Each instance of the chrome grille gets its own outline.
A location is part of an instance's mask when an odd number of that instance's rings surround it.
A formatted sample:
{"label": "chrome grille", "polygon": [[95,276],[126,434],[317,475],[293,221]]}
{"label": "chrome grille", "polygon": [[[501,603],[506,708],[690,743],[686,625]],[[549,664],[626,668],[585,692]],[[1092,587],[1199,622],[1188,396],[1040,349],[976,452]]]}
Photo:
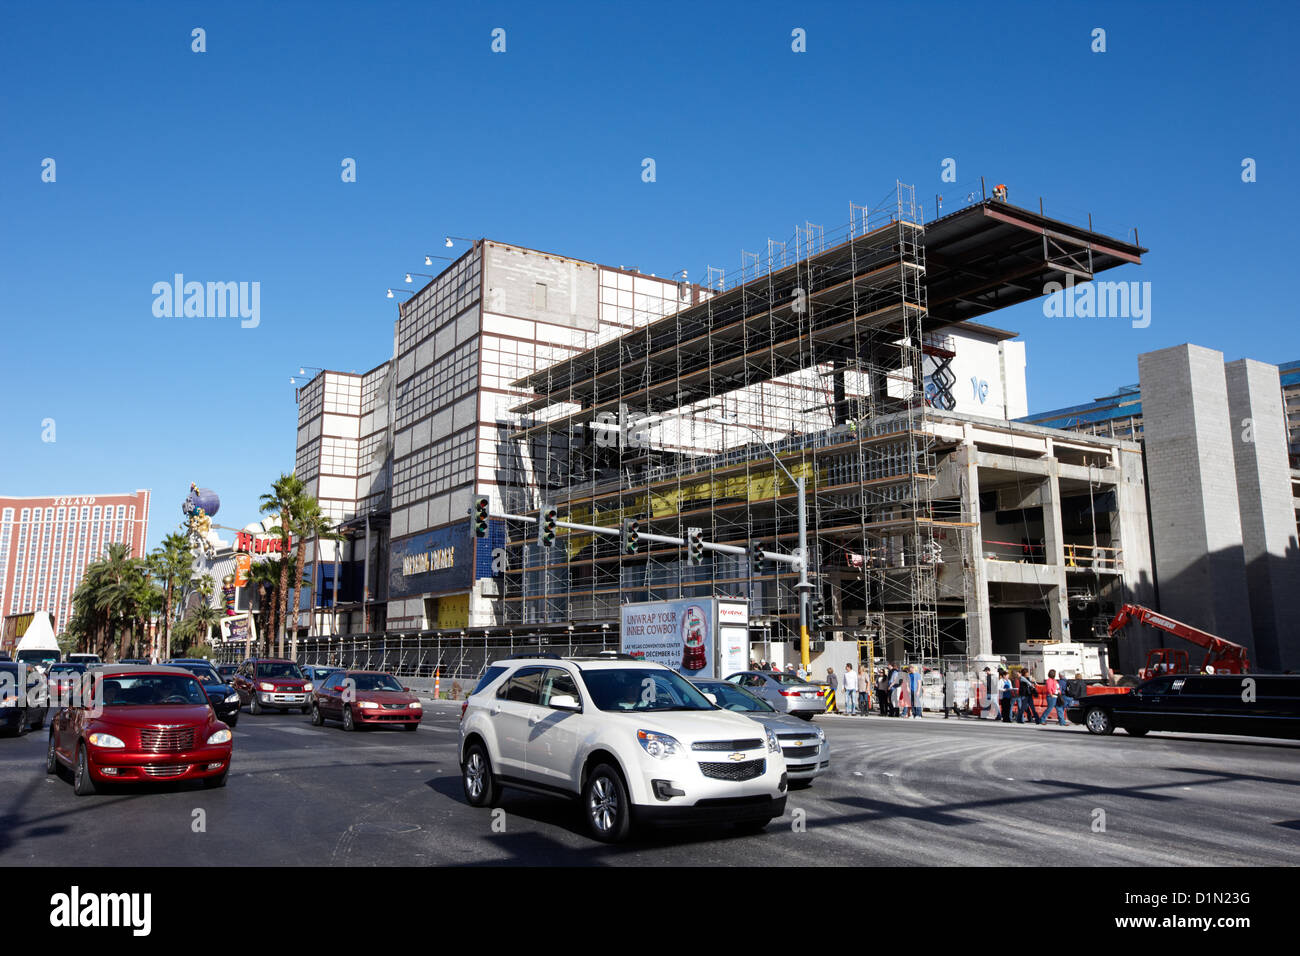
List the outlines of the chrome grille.
{"label": "chrome grille", "polygon": [[182,775],[189,769],[189,765],[180,764],[178,765],[145,765],[142,768],[146,774],[152,777],[174,777]]}
{"label": "chrome grille", "polygon": [[811,757],[817,755],[820,749],[820,746],[808,746],[804,747],[789,747],[783,748],[783,755],[787,758],[802,758]]}
{"label": "chrome grille", "polygon": [[384,703],[384,708],[391,710],[405,709],[408,706],[404,703]]}
{"label": "chrome grille", "polygon": [[192,749],[194,742],[194,729],[190,727],[156,727],[141,729],[140,736],[142,749],[155,752],[179,752]]}
{"label": "chrome grille", "polygon": [[696,742],[692,746],[693,751],[738,751],[758,749],[763,747],[763,741],[757,738],[747,739]]}
{"label": "chrome grille", "polygon": [[699,766],[704,776],[709,778],[736,781],[744,781],[751,780],[763,775],[766,769],[766,759],[760,759],[751,761],[728,763],[718,763],[700,762]]}

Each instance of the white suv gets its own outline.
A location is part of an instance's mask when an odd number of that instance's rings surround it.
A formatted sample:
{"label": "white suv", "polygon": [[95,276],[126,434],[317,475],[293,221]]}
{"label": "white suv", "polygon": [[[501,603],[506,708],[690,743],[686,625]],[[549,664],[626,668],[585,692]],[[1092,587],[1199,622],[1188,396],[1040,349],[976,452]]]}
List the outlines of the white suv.
{"label": "white suv", "polygon": [[490,666],[462,708],[460,758],[465,796],[474,807],[495,805],[503,785],[580,799],[591,834],[600,841],[616,842],[626,838],[634,823],[686,824],[728,822],[754,832],[784,813],[787,785],[785,762],[775,735],[748,718],[719,708],[684,678],[668,667],[630,658],[534,657],[510,658]]}

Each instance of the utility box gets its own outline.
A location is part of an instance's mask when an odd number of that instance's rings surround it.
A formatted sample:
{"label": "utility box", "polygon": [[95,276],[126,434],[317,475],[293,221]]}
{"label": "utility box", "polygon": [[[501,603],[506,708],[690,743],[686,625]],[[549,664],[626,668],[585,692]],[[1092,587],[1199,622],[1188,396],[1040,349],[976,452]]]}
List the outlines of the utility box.
{"label": "utility box", "polygon": [[687,677],[718,678],[749,668],[748,607],[747,602],[713,598],[696,598],[622,605],[620,620],[620,650],[625,654],[666,665]]}
{"label": "utility box", "polygon": [[1105,680],[1108,666],[1107,649],[1102,644],[1077,642],[1053,642],[1042,644],[1021,643],[1021,663],[1028,667],[1035,681],[1040,682],[1046,678],[1047,671],[1055,670],[1059,679],[1063,672],[1072,679],[1077,672],[1084,681]]}

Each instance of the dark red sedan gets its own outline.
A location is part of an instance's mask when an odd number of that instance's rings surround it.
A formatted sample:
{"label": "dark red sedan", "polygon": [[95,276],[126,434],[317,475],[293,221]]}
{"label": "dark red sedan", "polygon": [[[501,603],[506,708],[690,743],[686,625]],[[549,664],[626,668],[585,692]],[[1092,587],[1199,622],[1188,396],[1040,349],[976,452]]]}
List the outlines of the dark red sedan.
{"label": "dark red sedan", "polygon": [[418,698],[389,674],[371,671],[348,671],[338,670],[328,675],[314,694],[312,709],[312,723],[319,727],[326,719],[342,721],[344,730],[350,731],[369,726],[400,725],[410,732],[417,729],[423,715],[423,708]]}
{"label": "dark red sedan", "polygon": [[209,788],[225,786],[232,753],[232,730],[216,717],[203,687],[191,672],[170,666],[106,666],[87,682],[90,691],[59,711],[51,723],[46,766],[49,775],[68,767],[74,775],[74,792],[79,795],[94,794],[101,784],[118,781],[147,782],[200,779]]}

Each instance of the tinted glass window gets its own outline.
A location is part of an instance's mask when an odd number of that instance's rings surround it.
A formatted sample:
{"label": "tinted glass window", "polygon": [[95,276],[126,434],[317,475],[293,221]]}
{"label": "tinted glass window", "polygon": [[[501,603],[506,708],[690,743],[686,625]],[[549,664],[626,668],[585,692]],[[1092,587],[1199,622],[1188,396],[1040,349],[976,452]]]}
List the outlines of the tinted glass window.
{"label": "tinted glass window", "polygon": [[487,669],[474,688],[471,694],[477,694],[497,679],[501,674],[505,672],[506,668],[501,666],[492,666]]}
{"label": "tinted glass window", "polygon": [[551,697],[567,695],[582,703],[573,676],[566,670],[555,668],[549,668],[546,673],[542,682],[540,698],[540,703],[545,706],[551,706]]}
{"label": "tinted glass window", "polygon": [[1151,680],[1143,684],[1138,688],[1138,692],[1144,695],[1155,695],[1171,693],[1172,687],[1174,683],[1174,678],[1168,677],[1164,677]]}
{"label": "tinted glass window", "polygon": [[151,674],[137,677],[125,674],[116,674],[99,682],[104,706],[191,705],[208,703],[207,696],[195,678],[177,675]]}
{"label": "tinted glass window", "polygon": [[1186,677],[1181,693],[1185,695],[1207,695],[1218,696],[1227,695],[1238,696],[1242,689],[1239,677],[1225,679],[1214,677],[1193,677]]}
{"label": "tinted glass window", "polygon": [[718,705],[724,709],[739,712],[774,712],[772,707],[763,700],[741,688],[725,682],[696,683],[702,691],[714,694],[718,700]]}
{"label": "tinted glass window", "polygon": [[674,672],[666,669],[628,668],[584,670],[583,678],[597,708],[601,710],[645,712],[675,710],[711,710],[715,707],[687,680]]}
{"label": "tinted glass window", "polygon": [[539,699],[542,678],[546,668],[540,667],[527,667],[521,669],[505,682],[497,694],[499,698],[514,702],[527,703],[537,703]]}
{"label": "tinted glass window", "polygon": [[257,665],[258,676],[265,678],[275,678],[302,679],[302,674],[297,664],[290,662],[262,662]]}
{"label": "tinted glass window", "polygon": [[368,674],[362,673],[353,675],[357,691],[394,691],[401,692],[403,689],[400,683],[390,675],[382,674]]}
{"label": "tinted glass window", "polygon": [[804,684],[809,682],[806,679],[800,678],[797,675],[785,673],[787,674],[773,674],[773,679],[782,684],[791,685]]}
{"label": "tinted glass window", "polygon": [[205,684],[219,684],[223,683],[220,677],[214,669],[209,666],[193,664],[186,664],[182,665],[177,665],[191,672]]}

